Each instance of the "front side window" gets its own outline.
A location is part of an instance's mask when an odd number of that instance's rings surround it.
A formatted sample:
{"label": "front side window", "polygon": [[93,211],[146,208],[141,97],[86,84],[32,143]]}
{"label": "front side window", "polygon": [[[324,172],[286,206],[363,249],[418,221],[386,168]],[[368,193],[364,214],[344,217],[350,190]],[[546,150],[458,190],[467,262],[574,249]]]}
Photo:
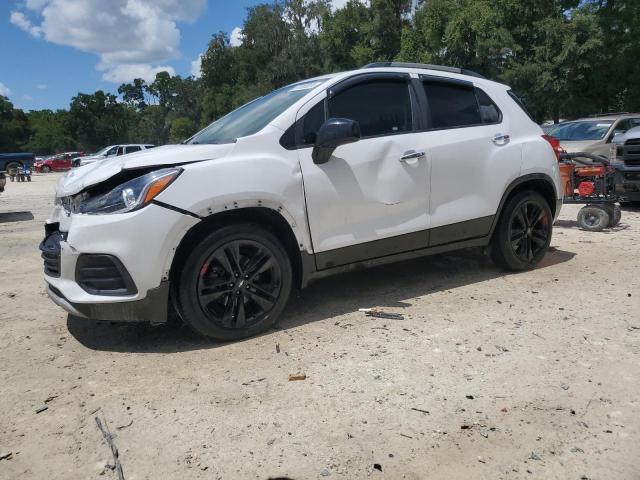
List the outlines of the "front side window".
{"label": "front side window", "polygon": [[362,137],[396,134],[413,130],[411,102],[408,85],[405,81],[386,80],[375,80],[357,84],[338,93],[328,101],[328,117],[333,118],[345,118],[357,121],[360,126]]}
{"label": "front side window", "polygon": [[325,102],[323,100],[310,109],[305,115],[302,120],[302,145],[313,145],[316,140],[317,133],[325,120],[325,107],[324,109]]}
{"label": "front side window", "polygon": [[117,152],[118,148],[119,147],[115,146],[111,148],[106,152],[106,156],[108,156],[115,155]]}
{"label": "front side window", "polygon": [[427,80],[423,83],[431,117],[431,128],[438,129],[452,128],[477,125],[482,123],[480,110],[474,87],[470,85],[458,84],[458,83]]}

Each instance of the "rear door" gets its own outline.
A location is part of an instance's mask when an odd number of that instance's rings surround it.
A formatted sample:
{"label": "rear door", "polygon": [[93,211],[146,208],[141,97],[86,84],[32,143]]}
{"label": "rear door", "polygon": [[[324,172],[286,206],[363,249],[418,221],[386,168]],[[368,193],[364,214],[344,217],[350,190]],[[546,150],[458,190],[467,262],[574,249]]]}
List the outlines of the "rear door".
{"label": "rear door", "polygon": [[[308,103],[298,112],[297,131],[299,158],[303,175],[310,229],[318,269],[324,268],[426,247],[428,243],[428,157],[414,154],[424,152],[424,145],[417,130],[420,122],[414,90],[408,74],[374,74],[368,73],[349,78]],[[316,134],[324,120],[331,117],[352,119],[360,124],[362,139],[354,143],[338,147],[327,163],[318,165],[313,162],[312,152]],[[414,158],[402,158],[413,154]]]}
{"label": "rear door", "polygon": [[423,134],[431,155],[431,187],[430,210],[431,224],[430,245],[434,246],[488,235],[502,195],[506,179],[519,171],[521,163],[521,146],[510,140],[508,121],[485,91],[469,82],[439,77],[419,76],[427,104],[428,130]]}

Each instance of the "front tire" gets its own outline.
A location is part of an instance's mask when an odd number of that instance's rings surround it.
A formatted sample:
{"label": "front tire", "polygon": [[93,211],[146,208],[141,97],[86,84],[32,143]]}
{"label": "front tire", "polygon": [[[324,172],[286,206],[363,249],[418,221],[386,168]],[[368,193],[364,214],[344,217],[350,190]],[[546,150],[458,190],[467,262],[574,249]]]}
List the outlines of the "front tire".
{"label": "front tire", "polygon": [[551,242],[552,232],[552,212],[546,200],[541,195],[534,191],[524,191],[514,196],[508,200],[502,212],[492,241],[491,250],[492,257],[495,263],[508,270],[515,271],[529,270],[535,267],[545,255]]}
{"label": "front tire", "polygon": [[284,309],[290,293],[292,282],[292,268],[286,251],[278,239],[270,232],[258,226],[249,224],[240,224],[223,227],[208,235],[192,248],[178,276],[177,301],[182,318],[191,328],[200,334],[216,340],[235,340],[252,336],[265,331],[275,324]]}
{"label": "front tire", "polygon": [[50,173],[52,168],[46,165],[42,167],[41,170],[42,173]]}

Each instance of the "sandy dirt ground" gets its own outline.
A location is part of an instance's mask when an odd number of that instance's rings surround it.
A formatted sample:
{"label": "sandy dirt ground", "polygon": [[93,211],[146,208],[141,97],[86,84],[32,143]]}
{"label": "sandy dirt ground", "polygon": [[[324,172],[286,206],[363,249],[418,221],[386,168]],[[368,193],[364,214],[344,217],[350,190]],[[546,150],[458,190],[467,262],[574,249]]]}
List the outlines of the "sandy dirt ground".
{"label": "sandy dirt ground", "polygon": [[[127,479],[356,478],[419,479],[640,479],[640,210],[625,209],[620,227],[601,233],[581,232],[575,224],[577,206],[566,207],[555,227],[551,250],[536,271],[505,275],[476,250],[431,257],[323,280],[294,295],[278,329],[248,340],[225,344],[211,343],[178,326],[164,327],[99,323],[70,317],[45,297],[38,246],[43,234],[42,225],[53,204],[53,186],[60,174],[36,175],[30,184],[9,183],[0,198],[0,457],[0,479],[116,479],[111,452],[95,423],[96,416],[110,428]],[[404,321],[369,318],[356,309],[373,306],[406,315]],[[288,381],[289,374],[306,373],[306,381]]]}

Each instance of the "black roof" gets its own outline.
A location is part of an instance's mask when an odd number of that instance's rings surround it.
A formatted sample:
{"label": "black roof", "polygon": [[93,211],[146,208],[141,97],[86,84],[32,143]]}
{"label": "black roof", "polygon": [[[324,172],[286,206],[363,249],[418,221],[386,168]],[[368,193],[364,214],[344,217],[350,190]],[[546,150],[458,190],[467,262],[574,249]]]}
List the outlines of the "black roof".
{"label": "black roof", "polygon": [[487,78],[476,72],[466,69],[455,67],[437,65],[416,63],[396,62],[377,62],[364,65],[362,69],[392,67],[405,68],[428,69],[466,75],[484,79]]}

